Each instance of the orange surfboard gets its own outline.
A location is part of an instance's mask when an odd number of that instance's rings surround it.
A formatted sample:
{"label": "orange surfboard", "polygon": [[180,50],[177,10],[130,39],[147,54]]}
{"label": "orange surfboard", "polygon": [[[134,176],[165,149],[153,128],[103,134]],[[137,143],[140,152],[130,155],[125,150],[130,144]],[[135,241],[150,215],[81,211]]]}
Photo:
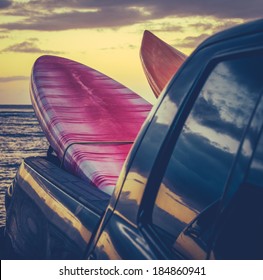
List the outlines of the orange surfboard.
{"label": "orange surfboard", "polygon": [[186,59],[186,55],[169,45],[160,39],[150,32],[146,30],[144,33],[141,46],[140,55],[141,60],[144,71],[148,81],[156,97],[160,95],[161,92]]}

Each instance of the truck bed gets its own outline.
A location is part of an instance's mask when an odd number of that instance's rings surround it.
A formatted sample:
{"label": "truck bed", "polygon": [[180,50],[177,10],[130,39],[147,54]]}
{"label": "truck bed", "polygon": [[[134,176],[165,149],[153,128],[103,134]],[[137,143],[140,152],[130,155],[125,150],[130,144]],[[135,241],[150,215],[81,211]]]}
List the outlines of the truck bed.
{"label": "truck bed", "polygon": [[110,196],[92,185],[78,178],[62,169],[57,165],[51,162],[47,158],[37,157],[32,157],[24,160],[19,169],[13,184],[13,190],[9,190],[6,197],[7,218],[6,231],[11,240],[15,252],[23,256],[27,259],[83,259],[90,243],[94,236],[109,202]]}
{"label": "truck bed", "polygon": [[47,158],[39,157],[31,157],[24,160],[25,164],[26,164],[32,168],[47,180],[49,181],[58,188],[66,193],[87,207],[91,209],[100,215],[102,215],[106,208],[109,202],[110,196],[94,186],[92,182],[88,183],[77,177],[69,173],[58,166],[51,162]]}

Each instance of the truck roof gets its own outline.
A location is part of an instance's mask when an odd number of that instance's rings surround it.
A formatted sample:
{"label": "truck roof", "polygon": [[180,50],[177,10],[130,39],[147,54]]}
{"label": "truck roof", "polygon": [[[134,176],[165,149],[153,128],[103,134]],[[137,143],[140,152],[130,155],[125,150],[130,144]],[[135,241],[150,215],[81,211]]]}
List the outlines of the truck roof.
{"label": "truck roof", "polygon": [[234,38],[257,33],[262,33],[263,31],[263,19],[258,19],[260,20],[257,20],[238,25],[234,27],[228,29],[217,33],[216,34],[211,36],[198,46],[197,50],[201,49],[210,45],[223,41]]}

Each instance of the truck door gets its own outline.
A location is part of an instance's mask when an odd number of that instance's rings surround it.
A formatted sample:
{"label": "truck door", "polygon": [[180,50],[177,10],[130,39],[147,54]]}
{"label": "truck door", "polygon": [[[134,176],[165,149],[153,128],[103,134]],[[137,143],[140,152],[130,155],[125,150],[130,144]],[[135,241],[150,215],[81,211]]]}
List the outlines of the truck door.
{"label": "truck door", "polygon": [[[206,259],[210,251],[213,231],[220,207],[220,202],[223,196],[245,137],[250,121],[262,92],[262,69],[263,57],[262,53],[252,53],[222,57],[210,63],[201,81],[202,85],[197,86],[192,98],[184,108],[189,112],[182,124],[180,132],[176,131],[170,140],[174,145],[169,159],[151,212],[150,207],[145,206],[145,215],[144,219],[146,235],[151,236],[152,244],[159,250],[163,251],[165,256],[169,258],[185,258]],[[160,156],[159,161],[163,165],[165,161]],[[241,178],[246,173],[241,173]],[[164,168],[160,165],[160,169]]]}

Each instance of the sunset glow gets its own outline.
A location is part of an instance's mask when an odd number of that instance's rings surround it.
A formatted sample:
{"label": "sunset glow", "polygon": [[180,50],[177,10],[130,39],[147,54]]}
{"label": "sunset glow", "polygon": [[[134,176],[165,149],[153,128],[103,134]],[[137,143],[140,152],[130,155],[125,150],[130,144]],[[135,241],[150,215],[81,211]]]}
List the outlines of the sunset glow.
{"label": "sunset glow", "polygon": [[197,45],[210,35],[231,26],[258,18],[263,14],[263,6],[262,1],[254,0],[249,2],[245,1],[238,1],[238,5],[220,0],[208,1],[204,0],[198,1],[183,1],[179,0],[173,1],[99,1],[37,0],[31,1],[27,0],[19,1],[0,0],[0,104],[31,104],[28,91],[30,74],[33,63],[40,56],[44,54],[52,54],[72,59],[94,68],[115,79],[153,103],[155,98],[148,84],[143,72],[139,57],[139,50],[144,29],[149,30],[162,39],[184,53],[188,55],[194,50]]}

